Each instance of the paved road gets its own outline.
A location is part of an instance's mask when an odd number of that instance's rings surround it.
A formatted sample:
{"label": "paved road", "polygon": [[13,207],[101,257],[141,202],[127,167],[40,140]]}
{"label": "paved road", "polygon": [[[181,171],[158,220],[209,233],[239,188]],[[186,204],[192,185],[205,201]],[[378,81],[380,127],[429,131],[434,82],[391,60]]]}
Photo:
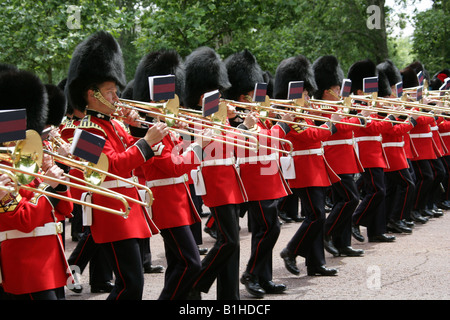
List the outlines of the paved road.
{"label": "paved road", "polygon": [[[450,210],[443,217],[431,219],[427,224],[421,225],[416,224],[412,234],[398,234],[395,243],[361,243],[353,240],[352,247],[366,250],[364,257],[334,257],[326,252],[327,266],[339,268],[338,277],[307,277],[303,258],[298,257],[297,262],[302,271],[299,276],[292,275],[284,268],[284,264],[279,254],[299,226],[299,223],[286,223],[282,225],[282,230],[274,251],[274,281],[284,283],[289,287],[285,293],[277,295],[268,295],[257,301],[274,300],[436,300],[450,300]],[[163,285],[164,274],[145,274],[144,300],[156,300]],[[88,274],[87,269],[81,279],[84,289],[81,294],[76,294],[66,289],[66,300],[104,300],[108,294],[91,294],[88,283]],[[247,218],[240,219],[241,231],[241,272],[245,267],[250,249],[250,235],[247,230]],[[161,236],[157,235],[150,240],[154,264],[166,265]],[[202,295],[202,300],[216,300],[215,284],[210,292]],[[256,300],[246,292],[241,284],[241,300]],[[203,247],[212,246],[213,239],[205,233]],[[76,244],[67,238],[67,256]],[[365,228],[361,228],[362,234],[366,234]],[[66,234],[70,234],[69,226]]]}

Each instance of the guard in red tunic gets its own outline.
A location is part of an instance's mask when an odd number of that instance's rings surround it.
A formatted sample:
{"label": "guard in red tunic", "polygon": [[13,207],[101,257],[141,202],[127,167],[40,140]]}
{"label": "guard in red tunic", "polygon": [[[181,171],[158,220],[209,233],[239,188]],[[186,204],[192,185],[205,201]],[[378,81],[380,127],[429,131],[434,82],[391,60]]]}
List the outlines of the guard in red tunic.
{"label": "guard in red tunic", "polygon": [[[0,190],[0,240],[1,244],[0,259],[0,278],[3,289],[12,299],[39,300],[51,300],[64,299],[64,286],[72,283],[72,278],[65,256],[63,240],[61,235],[63,230],[62,222],[67,217],[71,217],[72,203],[39,193],[21,189],[18,194],[10,193],[4,190]],[[28,72],[20,70],[9,70],[0,73],[0,93],[3,97],[0,103],[0,110],[19,109],[26,107],[27,119],[27,128],[41,134],[44,127],[48,111],[46,90],[39,78]],[[36,178],[28,186],[64,196],[70,198],[70,192],[65,185],[50,181],[43,181]],[[53,164],[49,169],[45,168],[47,176],[63,180],[63,170]],[[0,186],[11,186],[9,175],[0,175]],[[37,145],[36,148],[42,148],[42,145]]]}
{"label": "guard in red tunic", "polygon": [[[368,236],[370,242],[391,242],[395,240],[395,236],[386,235],[385,197],[384,168],[388,167],[384,152],[382,145],[382,133],[387,131],[392,127],[392,123],[384,120],[394,120],[395,116],[372,115],[365,128],[358,128],[354,133],[354,137],[357,143],[357,147],[359,158],[364,169],[362,176],[364,183],[364,191],[365,195],[355,211],[352,218],[354,226],[352,228],[352,235],[359,241],[365,241],[359,230],[359,226],[362,225],[366,227]],[[348,72],[348,77],[352,82],[351,93],[357,95],[363,95],[363,79],[369,77],[373,77],[377,76],[376,65],[370,60],[363,60],[355,63],[351,66]]]}
{"label": "guard in red tunic", "polygon": [[[217,278],[217,300],[240,300],[239,287],[239,256],[240,252],[239,233],[239,205],[247,201],[247,197],[235,165],[235,152],[234,148],[218,141],[213,141],[204,148],[204,156],[198,169],[195,182],[205,182],[202,197],[205,206],[209,207],[215,222],[217,231],[217,240],[202,261],[202,268],[193,285],[192,296],[198,298],[201,292],[208,292],[213,283]],[[220,57],[213,49],[206,47],[200,47],[185,58],[185,68],[186,74],[184,96],[184,107],[201,110],[202,98],[205,93],[215,90],[222,92],[230,86],[226,68]],[[226,132],[213,137],[222,140],[231,139],[226,137]]]}
{"label": "guard in red tunic", "polygon": [[[263,147],[272,145],[270,136],[281,138],[289,131],[289,127],[284,123],[280,122],[269,128],[260,118],[256,123],[257,127],[254,129],[255,121],[249,121],[253,115],[249,114],[237,128],[246,130],[250,129],[256,131],[256,136],[261,144],[258,152],[247,150],[238,155],[237,161],[239,168],[239,172],[247,194],[248,224],[252,236],[250,257],[245,272],[240,279],[249,293],[257,297],[262,297],[267,293],[282,293],[287,287],[283,284],[275,284],[272,280],[273,276],[272,263],[273,250],[280,232],[280,224],[278,218],[278,199],[292,193],[283,177],[278,163],[279,153]],[[250,51],[244,50],[228,57],[225,61],[231,86],[224,94],[224,98],[242,102],[252,102],[252,98],[255,84],[264,82],[263,73],[254,56]],[[278,149],[282,144],[278,143]]]}
{"label": "guard in red tunic", "polygon": [[[351,217],[359,202],[359,194],[355,180],[355,174],[362,172],[363,169],[355,150],[353,140],[353,132],[357,125],[363,126],[366,120],[362,117],[344,117],[336,124],[337,132],[330,136],[327,140],[322,143],[324,150],[325,159],[335,173],[339,176],[340,180],[333,184],[331,187],[333,206],[325,222],[324,239],[324,245],[326,250],[335,256],[360,256],[365,252],[361,249],[355,249],[351,247]],[[318,58],[313,65],[313,69],[318,89],[314,95],[318,99],[332,101],[339,100],[340,88],[344,77],[343,72],[336,57],[331,55]],[[341,113],[338,107],[332,107],[334,112]],[[322,116],[330,117],[330,113],[323,113]]]}
{"label": "guard in red tunic", "polygon": [[[180,148],[180,140],[176,133],[170,132],[162,141],[152,146],[153,152],[158,156],[153,158],[141,167],[147,185],[152,191],[154,199],[151,210],[153,220],[159,229],[164,241],[167,264],[164,286],[159,297],[160,300],[166,300],[185,299],[195,278],[200,270],[201,264],[199,252],[195,238],[191,229],[192,225],[199,224],[201,220],[192,200],[188,185],[188,174],[199,165],[203,154],[202,145],[196,142],[192,143],[187,151]],[[160,75],[175,75],[176,82],[175,93],[182,98],[182,91],[184,82],[184,74],[180,58],[176,51],[170,50],[161,50],[150,53],[143,58],[136,69],[133,93],[133,99],[146,102],[150,101],[148,77]],[[207,143],[206,139],[200,140]]]}
{"label": "guard in red tunic", "polygon": [[[137,139],[131,136],[123,124],[111,118],[111,114],[117,111],[113,104],[118,101],[117,90],[125,86],[124,65],[121,50],[115,39],[109,34],[105,32],[97,32],[77,46],[73,54],[69,69],[66,88],[69,103],[73,108],[86,113],[86,116],[72,127],[66,126],[62,132],[62,136],[70,137],[73,133],[73,129],[80,128],[105,138],[105,144],[103,151],[109,162],[109,172],[127,179],[131,182],[138,182],[132,171],[143,164],[154,155],[151,146],[161,140],[168,132],[165,125],[159,124],[152,127],[142,139]],[[139,241],[149,237],[159,231],[151,219],[146,209],[138,203],[129,202],[130,209],[128,219],[93,209],[91,230],[94,241],[101,244],[112,267],[115,275],[115,286],[107,299],[142,299],[143,285],[143,272]],[[140,200],[137,187],[133,184],[108,176],[101,185],[124,195]],[[91,199],[93,203],[110,208],[119,208],[122,204],[117,200],[112,200],[108,197],[94,194]],[[131,125],[140,125],[132,122],[137,117],[137,113],[130,113],[127,122]]]}
{"label": "guard in red tunic", "polygon": [[[281,253],[287,269],[292,273],[298,275],[299,271],[295,259],[298,254],[306,259],[307,274],[313,276],[318,274],[329,276],[338,274],[335,268],[326,268],[325,263],[323,236],[325,217],[325,191],[332,183],[337,182],[339,178],[326,163],[321,145],[322,141],[326,140],[336,131],[336,127],[328,122],[319,128],[314,128],[314,122],[306,118],[297,125],[290,125],[291,129],[285,138],[292,142],[294,151],[291,153],[295,170],[295,177],[287,180],[293,193],[299,195],[302,211],[305,215],[305,219]],[[278,67],[275,77],[274,97],[287,99],[288,86],[290,81],[304,81],[304,89],[303,94],[305,99],[309,99],[308,94],[314,93],[317,88],[310,62],[306,57],[300,55],[283,60]],[[306,123],[308,127],[301,125]]]}
{"label": "guard in red tunic", "polygon": [[[412,229],[405,223],[406,219],[410,219],[410,213],[414,199],[414,192],[415,184],[413,178],[410,173],[406,154],[404,136],[415,126],[417,115],[403,117],[399,114],[395,119],[400,122],[404,120],[404,123],[396,123],[388,130],[382,134],[382,141],[383,147],[389,167],[385,168],[386,200],[386,208],[387,230],[396,233],[412,233]],[[381,97],[396,98],[395,91],[395,85],[402,81],[400,72],[389,59],[376,66],[379,73],[379,90],[378,95]]]}

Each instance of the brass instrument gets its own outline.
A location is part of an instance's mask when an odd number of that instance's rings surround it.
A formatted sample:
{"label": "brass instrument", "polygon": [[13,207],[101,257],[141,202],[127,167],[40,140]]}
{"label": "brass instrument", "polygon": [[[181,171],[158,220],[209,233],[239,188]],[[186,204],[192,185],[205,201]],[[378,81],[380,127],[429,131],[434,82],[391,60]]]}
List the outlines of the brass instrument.
{"label": "brass instrument", "polygon": [[[258,141],[253,137],[253,142],[244,140],[249,138],[248,135],[231,130],[217,127],[212,124],[208,125],[202,125],[202,127],[211,129],[216,132],[230,133],[231,135],[235,135],[244,139],[234,138],[234,141],[223,140],[191,132],[190,131],[172,127],[175,122],[178,121],[193,125],[199,125],[197,122],[184,119],[178,117],[180,110],[172,105],[172,111],[169,113],[162,113],[158,111],[154,111],[155,105],[154,103],[149,103],[123,99],[119,99],[120,102],[116,104],[122,108],[126,108],[140,112],[156,118],[160,117],[164,117],[168,125],[169,129],[177,133],[189,135],[214,141],[250,150],[256,151],[258,148]],[[136,120],[137,122],[149,125],[155,124],[153,123],[141,118]],[[227,136],[226,139],[232,139],[231,137]]]}

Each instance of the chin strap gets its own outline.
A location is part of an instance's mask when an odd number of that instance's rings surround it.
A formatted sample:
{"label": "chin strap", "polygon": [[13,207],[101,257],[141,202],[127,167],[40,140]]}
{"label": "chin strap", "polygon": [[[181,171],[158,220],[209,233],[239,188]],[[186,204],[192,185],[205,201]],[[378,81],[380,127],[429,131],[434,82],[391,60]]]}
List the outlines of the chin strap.
{"label": "chin strap", "polygon": [[117,110],[116,106],[115,106],[105,99],[99,90],[95,90],[94,93],[94,97],[100,101],[102,103],[112,110],[116,111]]}

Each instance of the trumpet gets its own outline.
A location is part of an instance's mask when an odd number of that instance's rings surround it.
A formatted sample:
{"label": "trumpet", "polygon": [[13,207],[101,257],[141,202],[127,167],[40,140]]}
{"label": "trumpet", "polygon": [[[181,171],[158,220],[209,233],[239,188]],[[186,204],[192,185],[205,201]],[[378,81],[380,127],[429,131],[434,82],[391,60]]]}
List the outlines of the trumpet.
{"label": "trumpet", "polygon": [[16,192],[21,189],[44,195],[62,200],[86,206],[120,216],[126,219],[128,217],[130,208],[129,208],[128,203],[124,198],[114,194],[83,186],[78,184],[70,183],[70,182],[36,173],[31,173],[25,170],[8,166],[0,163],[0,170],[6,171],[10,171],[10,177],[13,173],[24,174],[37,178],[44,179],[66,185],[66,186],[76,188],[97,194],[112,198],[121,201],[125,209],[124,211],[120,210],[116,210],[91,203],[58,194],[37,188],[30,187],[30,186],[21,184],[18,179],[13,179],[14,188],[10,189],[8,186],[0,188],[6,191],[11,191]]}
{"label": "trumpet", "polygon": [[[228,133],[234,137],[227,136],[225,141],[224,140],[195,133],[185,130],[173,127],[173,124],[177,121],[192,125],[199,125],[197,122],[184,119],[178,117],[178,107],[175,114],[163,114],[158,111],[154,111],[154,104],[130,100],[119,99],[120,103],[116,103],[119,107],[134,110],[148,115],[151,117],[164,117],[166,121],[169,120],[168,127],[169,125],[169,130],[179,133],[207,139],[221,143],[254,151],[255,151],[259,148],[258,142],[255,138],[248,140],[247,139],[252,137],[236,131],[217,127],[212,124],[208,125],[203,124],[202,127],[207,128],[224,133]],[[153,125],[154,123],[141,118],[135,120],[141,124]],[[113,116],[121,118],[117,114]],[[241,140],[237,137],[246,138]],[[229,141],[229,139],[233,139],[236,141]]]}

